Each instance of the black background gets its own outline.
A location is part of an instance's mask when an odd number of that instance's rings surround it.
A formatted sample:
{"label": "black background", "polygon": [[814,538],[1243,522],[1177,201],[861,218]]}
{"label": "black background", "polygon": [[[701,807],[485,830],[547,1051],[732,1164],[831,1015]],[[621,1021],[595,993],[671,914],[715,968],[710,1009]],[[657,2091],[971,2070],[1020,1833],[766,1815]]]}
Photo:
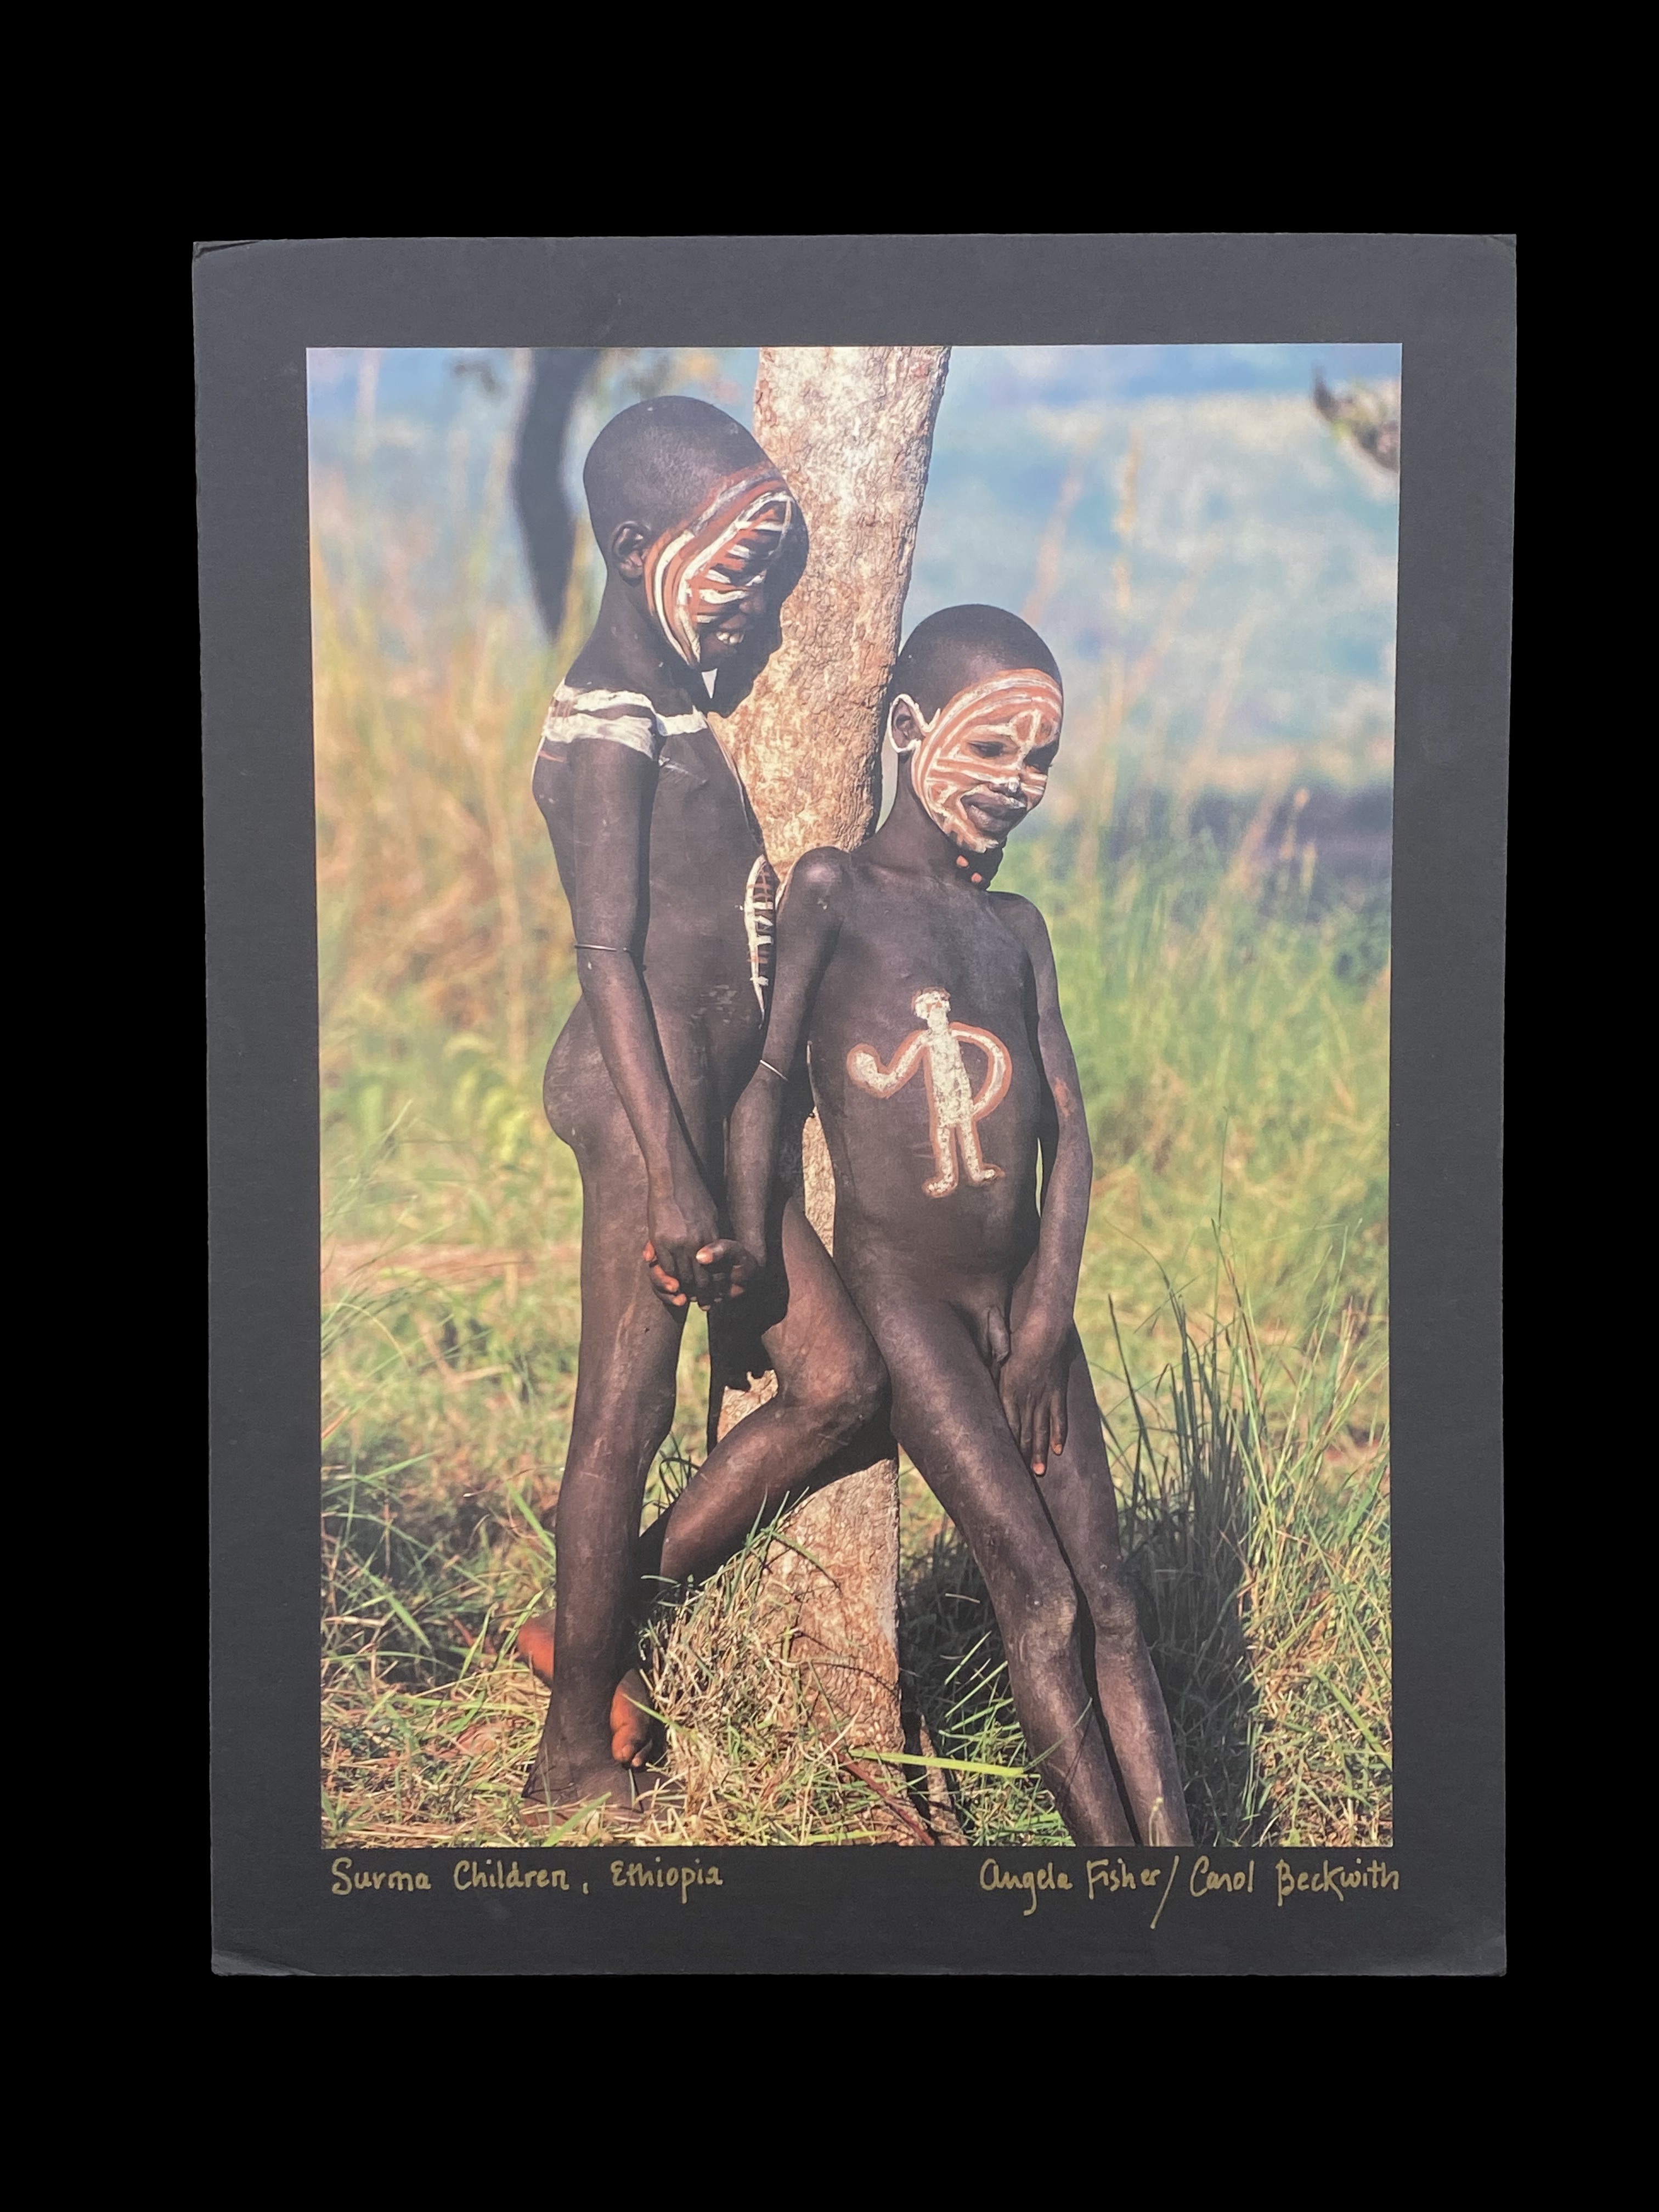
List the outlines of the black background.
{"label": "black background", "polygon": [[[1164,234],[1139,235],[252,240],[198,245],[195,266],[199,544],[209,957],[215,1952],[228,1973],[800,1972],[1498,1973],[1504,1970],[1499,1349],[1501,1061],[1515,374],[1515,243],[1498,235]],[[1109,1854],[1159,1871],[1157,1887],[1085,1898],[1084,1853],[999,1852],[1005,1870],[1051,1865],[1076,1887],[1028,1896],[981,1888],[981,1853],[859,1847],[764,1850],[353,1851],[351,1870],[424,1872],[430,1893],[338,1895],[319,1837],[318,1726],[319,1121],[305,358],[307,347],[1370,342],[1403,345],[1402,468],[1395,819],[1391,1177],[1395,1844],[1389,1853],[1258,1853],[1252,1893],[1192,1898],[1193,1853]],[[1275,1868],[1363,1867],[1382,1860],[1401,1887],[1279,1897]],[[567,1869],[571,1893],[454,1887],[459,1860]],[[629,1860],[720,1867],[720,1887],[617,1889],[609,1868]]]}

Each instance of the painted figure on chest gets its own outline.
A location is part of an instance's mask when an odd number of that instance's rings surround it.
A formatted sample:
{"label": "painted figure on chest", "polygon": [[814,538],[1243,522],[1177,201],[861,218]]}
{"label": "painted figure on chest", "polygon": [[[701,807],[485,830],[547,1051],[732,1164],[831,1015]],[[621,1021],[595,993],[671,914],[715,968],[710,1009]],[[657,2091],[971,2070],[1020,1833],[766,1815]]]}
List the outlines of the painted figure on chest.
{"label": "painted figure on chest", "polygon": [[[548,1061],[544,1098],[551,1127],[575,1152],[582,1179],[581,1331],[572,1435],[556,1516],[557,1615],[527,1625],[520,1644],[551,1691],[547,1723],[525,1796],[541,1814],[599,1800],[625,1813],[650,1792],[653,1731],[635,1643],[643,1604],[719,1563],[749,1532],[755,1499],[793,1494],[828,1473],[884,1408],[882,1363],[827,1254],[798,1207],[771,1182],[760,1203],[770,1229],[751,1248],[732,1236],[726,1192],[726,1120],[759,1065],[774,984],[775,879],[741,780],[706,714],[719,684],[759,664],[775,633],[775,610],[805,556],[805,528],[789,488],[742,426],[704,402],[672,397],[634,406],[609,422],[589,453],[583,479],[607,578],[596,626],[553,698],[532,781],[572,914],[581,995]],[[689,1304],[733,1311],[738,1299],[779,1382],[776,1397],[733,1431],[707,1462],[707,1500],[641,1534],[644,1481],[673,1418],[679,1345]]]}
{"label": "painted figure on chest", "polygon": [[[758,1271],[772,1243],[769,1214],[787,1074],[804,1054],[835,1171],[836,1264],[890,1376],[893,1431],[968,1540],[988,1589],[1007,1652],[1011,1687],[1024,1731],[1073,1839],[1080,1844],[1182,1842],[1190,1837],[1169,1722],[1124,1571],[1114,1488],[1095,1392],[1073,1316],[1093,1176],[1090,1141],[1044,920],[1027,900],[991,890],[1006,839],[1041,800],[1059,743],[1063,705],[1056,663],[1029,625],[994,607],[949,609],[919,625],[902,653],[887,695],[887,729],[900,760],[896,799],[885,823],[861,848],[810,852],[795,865],[778,917],[776,979],[765,1052],[731,1121],[729,1178],[734,1240]],[[670,1514],[715,1520],[726,1469],[712,1458]]]}

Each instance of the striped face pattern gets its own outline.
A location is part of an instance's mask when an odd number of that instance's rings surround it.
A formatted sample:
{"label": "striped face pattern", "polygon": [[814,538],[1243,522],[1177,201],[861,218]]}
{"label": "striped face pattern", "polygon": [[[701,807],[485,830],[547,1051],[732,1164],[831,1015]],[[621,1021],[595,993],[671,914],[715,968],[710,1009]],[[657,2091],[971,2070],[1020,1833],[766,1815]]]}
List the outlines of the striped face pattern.
{"label": "striped face pattern", "polygon": [[783,481],[769,470],[734,476],[720,485],[696,519],[665,533],[647,552],[643,578],[653,616],[673,649],[691,668],[700,667],[702,632],[717,624],[728,608],[763,583],[793,518],[793,500]]}
{"label": "striped face pattern", "polygon": [[985,854],[1002,841],[987,835],[963,811],[963,801],[974,794],[1019,804],[1026,813],[1041,802],[1046,790],[1048,769],[1030,766],[1031,753],[1054,743],[1060,733],[1063,704],[1060,686],[1048,672],[1029,669],[1003,672],[957,692],[928,722],[908,695],[900,695],[923,734],[908,745],[900,743],[888,723],[896,751],[912,753],[912,785],[927,813],[950,838],[966,851]]}

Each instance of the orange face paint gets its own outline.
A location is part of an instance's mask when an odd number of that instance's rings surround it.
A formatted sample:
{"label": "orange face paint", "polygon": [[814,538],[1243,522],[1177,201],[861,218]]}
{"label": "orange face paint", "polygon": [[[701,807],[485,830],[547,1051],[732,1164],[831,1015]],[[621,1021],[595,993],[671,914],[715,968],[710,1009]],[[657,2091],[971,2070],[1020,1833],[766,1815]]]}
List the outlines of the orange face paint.
{"label": "orange face paint", "polygon": [[[963,801],[976,793],[1019,801],[1027,813],[1039,803],[1046,792],[1048,771],[1030,766],[1030,756],[1058,738],[1063,711],[1062,694],[1057,682],[1044,671],[1025,670],[1003,672],[957,693],[929,721],[907,694],[892,702],[907,705],[922,735],[906,744],[894,734],[890,710],[889,732],[896,750],[912,755],[912,785],[927,813],[954,842],[977,854],[993,850],[1000,841],[987,835],[963,811]],[[998,746],[1001,757],[988,757],[975,746]]]}
{"label": "orange face paint", "polygon": [[702,633],[718,623],[726,611],[763,582],[794,516],[794,502],[783,481],[769,470],[744,473],[724,481],[694,520],[664,533],[645,555],[644,580],[649,605],[663,633],[678,656],[692,667],[701,666]]}

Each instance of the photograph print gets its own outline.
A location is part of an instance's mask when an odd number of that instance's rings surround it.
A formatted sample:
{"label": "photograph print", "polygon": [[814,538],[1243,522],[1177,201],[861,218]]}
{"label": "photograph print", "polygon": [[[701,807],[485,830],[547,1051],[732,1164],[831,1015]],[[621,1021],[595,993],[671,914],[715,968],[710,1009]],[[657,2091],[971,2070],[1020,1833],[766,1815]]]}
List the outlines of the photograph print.
{"label": "photograph print", "polygon": [[321,1825],[330,1849],[799,1845],[1371,1850],[1392,1844],[1388,1241],[1394,689],[1401,447],[1400,346],[1278,345],[312,349],[307,362],[322,1132]]}

